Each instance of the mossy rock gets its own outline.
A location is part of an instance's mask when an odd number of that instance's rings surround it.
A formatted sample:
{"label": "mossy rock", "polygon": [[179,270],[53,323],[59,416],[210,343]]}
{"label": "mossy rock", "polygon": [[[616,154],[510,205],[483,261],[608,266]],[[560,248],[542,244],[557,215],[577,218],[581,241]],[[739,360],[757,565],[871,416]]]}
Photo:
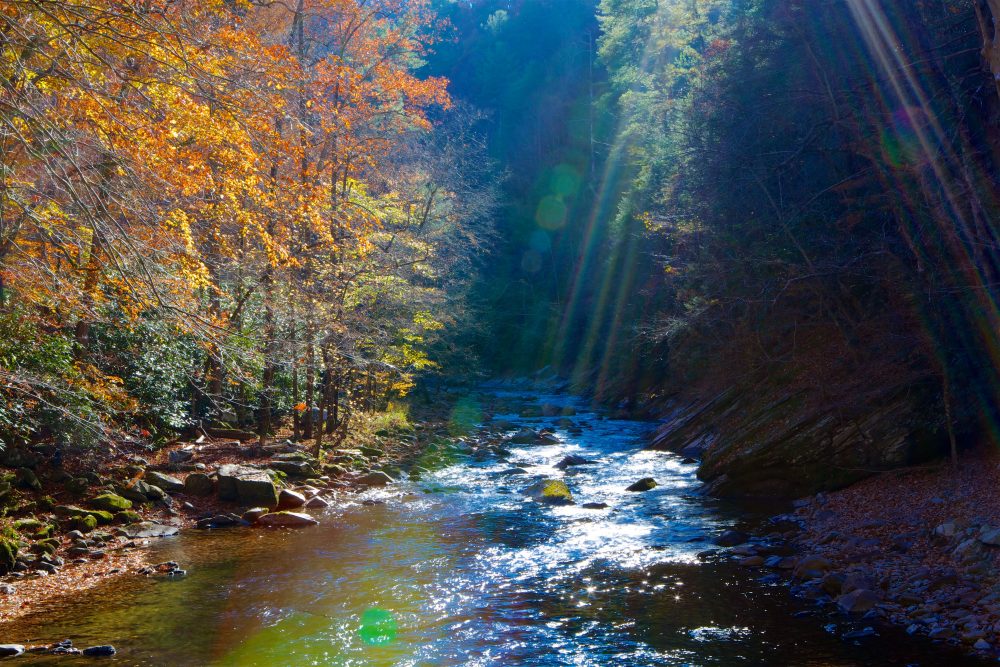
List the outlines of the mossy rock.
{"label": "mossy rock", "polygon": [[15,529],[22,533],[27,533],[34,532],[45,526],[45,523],[35,518],[23,518],[15,521],[13,525]]}
{"label": "mossy rock", "polygon": [[15,567],[19,550],[19,546],[16,541],[9,539],[0,539],[0,573],[5,574],[11,571]]}
{"label": "mossy rock", "polygon": [[56,526],[52,524],[45,524],[35,532],[33,536],[36,539],[50,538],[56,530]]}
{"label": "mossy rock", "polygon": [[111,512],[103,510],[87,510],[87,515],[95,518],[99,524],[111,524],[114,520],[114,514]]}
{"label": "mossy rock", "polygon": [[114,518],[117,523],[128,524],[138,523],[142,521],[142,516],[138,513],[132,510],[124,510],[115,514]]}
{"label": "mossy rock", "polygon": [[86,515],[76,515],[70,518],[69,523],[71,527],[84,533],[88,533],[96,529],[98,522],[97,517],[88,514]]}
{"label": "mossy rock", "polygon": [[44,496],[36,501],[37,509],[43,511],[52,511],[56,505],[56,501],[50,496]]}
{"label": "mossy rock", "polygon": [[559,505],[563,505],[574,504],[573,496],[565,482],[561,480],[545,480],[543,479],[527,488],[522,492],[535,500],[546,504]]}
{"label": "mossy rock", "polygon": [[133,505],[132,501],[113,493],[104,493],[96,497],[89,502],[92,506],[100,510],[111,512],[119,512],[131,509]]}
{"label": "mossy rock", "polygon": [[370,459],[376,459],[381,458],[385,456],[385,451],[380,448],[369,446],[361,446],[359,449],[364,456]]}
{"label": "mossy rock", "polygon": [[31,546],[31,552],[38,554],[44,554],[51,555],[55,554],[59,546],[59,540],[52,538],[46,538],[48,539],[40,540]]}

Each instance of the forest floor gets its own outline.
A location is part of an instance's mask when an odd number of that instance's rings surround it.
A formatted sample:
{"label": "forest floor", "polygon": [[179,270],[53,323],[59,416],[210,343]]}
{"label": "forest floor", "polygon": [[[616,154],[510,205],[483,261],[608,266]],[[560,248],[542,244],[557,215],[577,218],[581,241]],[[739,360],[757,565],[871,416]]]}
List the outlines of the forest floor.
{"label": "forest floor", "polygon": [[946,462],[880,474],[843,490],[796,503],[795,517],[805,528],[796,540],[800,555],[794,572],[795,592],[810,599],[827,599],[846,612],[880,618],[905,627],[910,634],[922,634],[941,641],[963,645],[977,653],[994,656],[1000,648],[1000,492],[1000,455],[989,448],[966,455],[956,467]]}
{"label": "forest floor", "polygon": [[[156,538],[135,535],[133,529],[151,525],[181,530],[194,528],[213,517],[228,517],[237,523],[244,508],[239,503],[220,500],[214,492],[204,495],[172,490],[165,500],[133,504],[130,511],[135,513],[129,522],[118,521],[88,530],[67,520],[60,508],[92,505],[89,499],[103,492],[120,491],[122,486],[144,478],[148,471],[160,472],[183,482],[193,473],[212,473],[226,463],[267,466],[268,460],[256,444],[229,438],[201,438],[194,442],[178,441],[154,451],[142,443],[120,443],[100,455],[67,461],[54,469],[49,461],[42,461],[32,469],[41,486],[36,489],[14,489],[4,498],[9,509],[0,521],[6,540],[21,542],[15,569],[0,578],[0,623],[32,612],[38,605],[85,590],[118,576],[171,576],[177,565],[155,566],[146,549]],[[300,491],[307,499],[318,497],[331,506],[339,499],[367,487],[362,483],[367,472],[391,468],[416,458],[430,443],[448,437],[448,425],[442,414],[422,414],[419,424],[400,433],[375,432],[381,422],[377,417],[360,424],[341,441],[325,450],[324,463],[314,479],[287,479],[284,488]],[[282,452],[295,452],[310,448],[312,443],[292,443],[290,431],[279,431],[271,442],[283,443]],[[195,453],[184,467],[171,463],[171,455],[183,450]],[[35,521],[51,528],[47,537],[30,534]],[[89,477],[92,483],[80,489],[72,486]],[[51,545],[47,550],[40,549],[47,540]]]}

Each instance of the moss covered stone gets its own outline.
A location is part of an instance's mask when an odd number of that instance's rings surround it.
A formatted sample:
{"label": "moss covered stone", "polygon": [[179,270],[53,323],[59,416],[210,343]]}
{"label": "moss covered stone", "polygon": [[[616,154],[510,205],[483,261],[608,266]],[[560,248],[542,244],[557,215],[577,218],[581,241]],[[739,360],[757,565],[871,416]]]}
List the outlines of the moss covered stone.
{"label": "moss covered stone", "polygon": [[16,530],[22,533],[31,533],[40,529],[45,526],[44,522],[34,518],[23,518],[15,521],[13,525]]}
{"label": "moss covered stone", "polygon": [[131,524],[141,522],[142,518],[140,514],[131,510],[124,510],[117,513],[114,518],[116,522],[124,524]]}
{"label": "moss covered stone", "polygon": [[566,505],[574,503],[572,494],[565,482],[561,480],[544,480],[544,479],[526,488],[523,492],[534,500],[548,504],[557,505]]}
{"label": "moss covered stone", "polygon": [[88,533],[96,529],[98,522],[97,518],[89,514],[84,515],[76,515],[70,518],[70,524],[74,529],[79,530],[84,533]]}
{"label": "moss covered stone", "polygon": [[14,568],[19,550],[19,546],[17,542],[11,539],[4,538],[0,538],[0,572],[5,574],[9,572]]}
{"label": "moss covered stone", "polygon": [[131,509],[133,505],[132,501],[113,493],[105,493],[95,497],[90,501],[90,505],[100,510],[112,512],[118,512]]}

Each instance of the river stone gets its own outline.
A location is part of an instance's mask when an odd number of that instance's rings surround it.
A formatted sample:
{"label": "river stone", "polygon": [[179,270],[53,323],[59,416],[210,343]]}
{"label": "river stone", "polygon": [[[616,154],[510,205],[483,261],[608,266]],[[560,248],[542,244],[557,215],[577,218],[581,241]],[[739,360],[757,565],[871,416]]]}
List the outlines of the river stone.
{"label": "river stone", "polygon": [[116,649],[110,645],[102,645],[98,646],[94,646],[83,649],[82,654],[89,657],[101,657],[112,656],[116,654]]}
{"label": "river stone", "polygon": [[279,494],[278,503],[278,510],[291,509],[301,507],[307,502],[305,496],[295,491],[287,489],[282,489]]}
{"label": "river stone", "polygon": [[1000,546],[1000,528],[984,527],[979,537],[979,541],[984,544],[992,546]]}
{"label": "river stone", "polygon": [[147,471],[145,475],[147,482],[168,492],[179,492],[184,490],[185,484],[180,479],[161,473],[154,471]]}
{"label": "river stone", "polygon": [[308,515],[301,513],[283,511],[263,515],[257,521],[262,525],[272,527],[303,527],[317,525],[319,522]]}
{"label": "river stone", "polygon": [[357,479],[357,484],[365,486],[385,486],[392,483],[394,480],[387,473],[380,471],[373,471]]}
{"label": "river stone", "polygon": [[166,499],[167,495],[161,488],[150,484],[142,480],[137,480],[129,486],[121,485],[118,490],[120,495],[136,502],[143,503]]}
{"label": "river stone", "polygon": [[188,475],[184,482],[184,490],[186,494],[197,496],[207,496],[212,494],[215,489],[215,483],[207,474],[195,472]]}
{"label": "river stone", "polygon": [[866,589],[856,589],[837,598],[837,605],[843,612],[851,614],[862,614],[872,609],[878,601],[878,597],[872,592]]}
{"label": "river stone", "polygon": [[271,469],[279,471],[290,477],[303,478],[312,476],[315,472],[310,464],[304,461],[292,461],[273,460],[268,464]]}
{"label": "river stone", "polygon": [[610,506],[606,503],[600,502],[589,502],[582,505],[583,509],[599,510],[606,509]]}
{"label": "river stone", "polygon": [[634,492],[646,492],[656,487],[657,485],[656,481],[651,477],[647,477],[639,480],[626,488],[627,491]]}
{"label": "river stone", "polygon": [[220,467],[218,471],[218,494],[220,499],[240,502],[246,505],[274,507],[278,501],[278,491],[270,475],[267,471],[235,464],[227,464]]}
{"label": "river stone", "polygon": [[527,428],[521,428],[511,436],[510,441],[516,444],[529,444],[537,442],[540,436],[533,429]]}
{"label": "river stone", "polygon": [[97,496],[90,501],[90,504],[97,509],[113,512],[117,512],[131,509],[133,505],[131,501],[119,495],[109,492]]}
{"label": "river stone", "polygon": [[252,524],[258,521],[260,517],[270,512],[269,508],[258,507],[250,509],[243,513],[242,517],[244,521]]}
{"label": "river stone", "polygon": [[329,507],[329,504],[326,500],[319,496],[314,496],[306,502],[305,507],[312,509],[320,509]]}
{"label": "river stone", "polygon": [[946,522],[935,527],[934,534],[941,537],[950,538],[955,536],[958,532],[958,528],[955,522]]}
{"label": "river stone", "polygon": [[572,494],[564,481],[560,480],[542,479],[523,490],[522,493],[534,500],[540,502],[553,505],[567,505],[574,504]]}
{"label": "river stone", "polygon": [[590,460],[578,455],[571,455],[566,456],[553,467],[563,470],[570,467],[577,466],[588,465],[597,463],[596,461]]}
{"label": "river stone", "polygon": [[158,538],[176,535],[179,531],[178,527],[160,524],[146,521],[121,528],[122,533],[127,537],[131,539]]}
{"label": "river stone", "polygon": [[21,655],[25,652],[25,646],[16,644],[0,644],[0,657],[9,657]]}

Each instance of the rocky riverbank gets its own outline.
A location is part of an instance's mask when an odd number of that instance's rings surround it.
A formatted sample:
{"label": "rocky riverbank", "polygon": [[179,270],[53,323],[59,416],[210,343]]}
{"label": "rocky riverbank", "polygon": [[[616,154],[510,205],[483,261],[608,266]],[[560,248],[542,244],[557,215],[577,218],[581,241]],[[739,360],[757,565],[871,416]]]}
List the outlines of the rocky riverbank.
{"label": "rocky riverbank", "polygon": [[775,516],[757,537],[731,531],[715,541],[747,568],[770,570],[765,578],[786,581],[794,594],[830,610],[830,631],[843,633],[845,640],[857,640],[876,634],[880,622],[903,626],[908,634],[925,636],[937,642],[960,646],[971,654],[995,660],[1000,654],[1000,499],[995,490],[1000,487],[1000,457],[985,451],[966,457],[957,468],[946,463],[896,471],[873,477],[842,490],[796,501],[792,513]]}
{"label": "rocky riverbank", "polygon": [[307,527],[321,520],[317,512],[358,490],[387,484],[406,475],[419,475],[418,459],[429,466],[447,453],[448,422],[439,417],[401,428],[361,428],[337,446],[325,450],[319,462],[305,444],[282,438],[262,447],[252,435],[238,431],[216,432],[156,449],[142,443],[121,444],[103,455],[65,461],[53,447],[42,445],[0,453],[0,500],[7,511],[0,524],[0,621],[10,620],[34,610],[40,603],[89,588],[117,576],[184,576],[184,564],[152,564],[145,551],[152,541],[190,528],[213,529],[254,526],[261,529]]}

